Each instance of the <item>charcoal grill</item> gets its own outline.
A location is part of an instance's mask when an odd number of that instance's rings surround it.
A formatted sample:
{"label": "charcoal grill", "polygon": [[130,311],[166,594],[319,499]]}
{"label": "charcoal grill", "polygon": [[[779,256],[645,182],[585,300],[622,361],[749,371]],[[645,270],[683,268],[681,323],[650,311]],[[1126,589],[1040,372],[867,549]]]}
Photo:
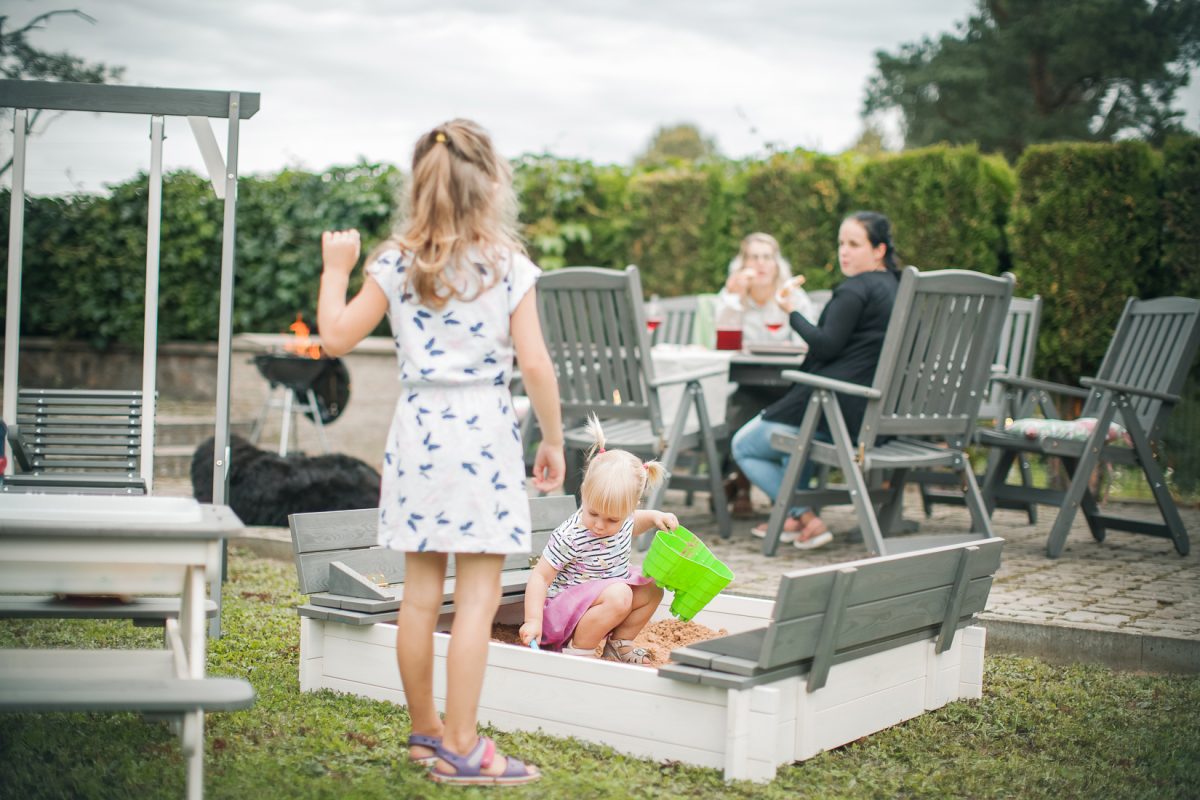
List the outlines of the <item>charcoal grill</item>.
{"label": "charcoal grill", "polygon": [[322,450],[328,452],[323,426],[332,422],[343,413],[350,396],[350,383],[349,372],[341,359],[323,355],[318,358],[277,350],[258,354],[253,359],[255,366],[271,386],[271,391],[255,424],[251,439],[256,443],[271,407],[283,407],[279,451],[280,455],[286,455],[290,433],[292,415],[299,410],[316,425]]}

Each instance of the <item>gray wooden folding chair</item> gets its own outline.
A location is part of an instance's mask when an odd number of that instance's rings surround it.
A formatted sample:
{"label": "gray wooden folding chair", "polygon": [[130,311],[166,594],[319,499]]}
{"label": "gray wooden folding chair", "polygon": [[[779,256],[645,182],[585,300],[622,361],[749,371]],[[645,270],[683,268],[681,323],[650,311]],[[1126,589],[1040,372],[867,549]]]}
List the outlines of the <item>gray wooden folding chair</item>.
{"label": "gray wooden folding chair", "polygon": [[[1035,407],[1041,407],[1044,417],[1058,416],[1049,396],[1043,392],[1023,390],[1013,384],[994,379],[1003,376],[1032,377],[1042,306],[1041,296],[1036,295],[1031,298],[1012,298],[1001,333],[992,367],[994,380],[980,407],[980,418],[987,421],[990,428],[1003,428],[1006,420],[1029,416]],[[921,472],[910,475],[910,480],[919,486],[925,517],[930,517],[936,504],[963,506],[964,502],[963,486],[953,474],[945,472]],[[1031,525],[1037,522],[1037,503],[1019,500],[1004,500],[1003,506],[1025,510]],[[1032,471],[1028,457],[1022,456],[1017,459],[1023,486],[1033,486]],[[983,479],[983,475],[976,475],[977,482]],[[999,454],[991,453],[990,458],[997,458]]]}
{"label": "gray wooden folding chair", "polygon": [[[813,387],[809,402],[797,435],[774,434],[771,445],[791,454],[768,524],[762,552],[774,555],[786,515],[791,507],[853,503],[867,548],[874,556],[919,549],[975,538],[991,538],[992,530],[965,448],[971,438],[990,373],[991,362],[1012,294],[1013,276],[994,277],[958,269],[924,273],[909,266],[903,273],[872,385],[864,386],[790,370],[782,373],[787,379]],[[885,541],[882,533],[893,529],[900,517],[904,485],[910,470],[949,467],[958,472],[967,489],[965,501],[973,523],[967,535],[911,536]],[[838,466],[845,476],[846,486],[811,489],[797,485],[801,469],[809,457],[820,465]],[[836,398],[838,392],[867,398],[868,402],[857,442],[851,437]],[[813,440],[820,418],[825,418],[833,443]],[[890,484],[886,489],[867,489],[885,475]],[[877,501],[882,505],[878,517],[874,505]]]}
{"label": "gray wooden folding chair", "polygon": [[[1189,553],[1188,537],[1154,451],[1162,452],[1161,438],[1168,416],[1176,403],[1200,341],[1200,299],[1170,297],[1145,301],[1129,298],[1096,377],[1079,381],[1088,390],[1080,418],[1096,418],[1096,425],[1088,440],[1072,440],[1050,437],[1026,438],[1021,432],[982,431],[978,440],[1000,452],[984,480],[983,494],[989,513],[1003,500],[1014,499],[1058,506],[1060,510],[1047,540],[1047,555],[1053,559],[1061,553],[1077,510],[1082,509],[1094,539],[1103,541],[1107,528],[1170,538],[1181,555]],[[1087,483],[1093,471],[1102,462],[1135,465],[1141,468],[1164,520],[1162,524],[1101,513]],[[1066,491],[1006,484],[1009,469],[1019,453],[1033,453],[1060,458],[1072,479]],[[1004,381],[1021,389],[1069,394],[1081,392],[1077,389],[1042,381],[1013,378]],[[1132,447],[1105,442],[1112,421],[1120,422],[1128,431]]]}
{"label": "gray wooden folding chair", "polygon": [[658,308],[662,315],[660,323],[652,333],[651,340],[653,345],[663,344],[684,345],[692,344],[696,317],[698,309],[698,298],[696,294],[657,300]]}
{"label": "gray wooden folding chair", "polygon": [[[723,420],[710,419],[701,380],[722,373],[727,367],[716,366],[683,371],[663,377],[656,375],[644,315],[639,271],[633,265],[621,271],[588,267],[568,268],[542,274],[537,285],[539,308],[545,341],[556,368],[564,420],[580,421],[593,412],[600,418],[607,440],[607,447],[627,450],[642,457],[661,460],[670,478],[647,499],[648,508],[659,507],[665,487],[709,490],[714,498],[724,499],[717,442],[728,434]],[[576,491],[581,470],[581,454],[591,443],[583,427],[569,427],[565,434],[568,456],[568,491]],[[678,474],[674,473],[681,451],[702,450],[708,474]],[[730,520],[725,502],[714,502],[721,537],[730,536]],[[673,386],[683,388],[675,408],[663,408],[660,392]]]}

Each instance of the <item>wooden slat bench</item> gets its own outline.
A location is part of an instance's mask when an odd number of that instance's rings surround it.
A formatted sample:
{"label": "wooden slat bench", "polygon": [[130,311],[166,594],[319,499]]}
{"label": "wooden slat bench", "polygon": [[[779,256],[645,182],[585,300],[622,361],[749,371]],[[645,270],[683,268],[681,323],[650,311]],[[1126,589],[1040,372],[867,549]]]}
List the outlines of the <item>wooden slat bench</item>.
{"label": "wooden slat bench", "polygon": [[8,438],[20,472],[4,477],[1,489],[7,492],[19,491],[87,493],[146,494],[146,482],[141,473],[144,400],[140,390],[60,390],[23,388],[18,391],[17,418],[8,428]]}
{"label": "wooden slat bench", "polygon": [[201,797],[204,748],[203,717],[206,712],[239,710],[252,706],[257,695],[250,683],[243,679],[214,677],[194,677],[195,670],[189,665],[176,618],[166,621],[168,648],[163,650],[132,650],[0,649],[0,712],[132,712],[169,720],[176,724],[187,772],[187,797],[197,800]]}
{"label": "wooden slat bench", "polygon": [[[301,593],[309,595],[309,602],[297,607],[300,616],[359,625],[394,620],[403,596],[404,554],[377,545],[378,509],[355,510],[293,514],[289,520]],[[533,533],[532,555],[540,555],[552,531],[575,511],[574,499],[567,495],[531,499],[530,504]],[[531,554],[518,554],[506,557],[502,574],[502,604],[523,602],[524,592],[531,570]],[[447,568],[443,612],[453,611],[454,564],[452,559]]]}
{"label": "wooden slat bench", "polygon": [[790,572],[782,577],[768,626],[672,650],[672,663],[658,669],[662,677],[742,693],[765,686],[783,691],[783,742],[761,734],[748,707],[739,734],[741,748],[751,752],[775,744],[802,760],[923,713],[958,698],[979,698],[982,691],[984,629],[971,624],[984,608],[1001,556],[1002,538],[989,539]]}

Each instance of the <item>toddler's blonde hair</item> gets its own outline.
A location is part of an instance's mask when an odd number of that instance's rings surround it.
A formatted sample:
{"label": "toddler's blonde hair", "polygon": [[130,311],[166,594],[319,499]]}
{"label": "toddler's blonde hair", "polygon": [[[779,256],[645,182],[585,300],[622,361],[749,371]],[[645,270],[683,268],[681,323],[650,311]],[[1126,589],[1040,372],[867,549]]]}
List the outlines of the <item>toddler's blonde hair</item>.
{"label": "toddler's blonde hair", "polygon": [[[404,227],[375,250],[396,249],[413,253],[413,262],[407,271],[408,287],[419,303],[440,310],[452,296],[469,301],[498,280],[496,261],[506,253],[525,253],[517,228],[517,205],[510,165],[496,153],[488,133],[474,121],[455,118],[422,135],[415,146]],[[468,251],[477,248],[477,263],[468,263]]]}
{"label": "toddler's blonde hair", "polygon": [[587,453],[588,462],[581,488],[581,496],[600,513],[613,517],[624,518],[634,511],[646,490],[656,488],[665,477],[665,469],[661,463],[654,460],[643,462],[633,454],[623,450],[604,450],[605,436],[599,421],[595,415],[590,415],[586,428],[593,442]]}

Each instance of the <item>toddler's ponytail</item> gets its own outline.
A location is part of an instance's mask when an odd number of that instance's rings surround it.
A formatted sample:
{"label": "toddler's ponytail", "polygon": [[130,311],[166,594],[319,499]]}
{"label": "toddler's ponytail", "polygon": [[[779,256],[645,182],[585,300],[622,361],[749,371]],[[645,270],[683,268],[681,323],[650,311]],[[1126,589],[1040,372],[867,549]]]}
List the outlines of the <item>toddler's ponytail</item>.
{"label": "toddler's ponytail", "polygon": [[596,455],[605,452],[605,436],[602,427],[597,417],[594,413],[589,415],[586,424],[586,429],[588,436],[592,439],[592,443],[589,447],[586,454],[586,460],[589,461]]}
{"label": "toddler's ponytail", "polygon": [[642,467],[645,473],[645,480],[643,492],[654,489],[662,483],[666,476],[666,471],[663,465],[658,461],[652,460],[643,463]]}

